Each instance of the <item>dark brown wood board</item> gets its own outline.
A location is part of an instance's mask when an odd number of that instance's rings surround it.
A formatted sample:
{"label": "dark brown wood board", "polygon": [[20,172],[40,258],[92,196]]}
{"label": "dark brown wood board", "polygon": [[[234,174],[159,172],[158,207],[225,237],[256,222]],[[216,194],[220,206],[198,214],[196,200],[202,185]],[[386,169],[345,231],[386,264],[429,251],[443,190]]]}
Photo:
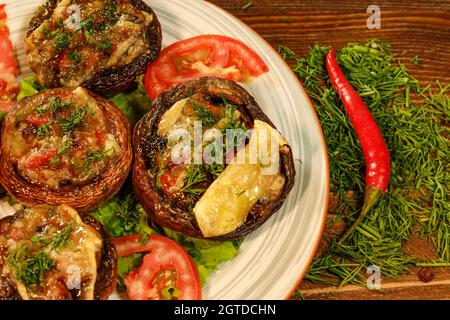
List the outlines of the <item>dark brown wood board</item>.
{"label": "dark brown wood board", "polygon": [[[360,42],[372,38],[380,39],[390,43],[394,53],[402,62],[406,64],[412,75],[424,84],[433,83],[438,80],[444,85],[450,83],[450,1],[434,1],[388,0],[370,1],[346,0],[338,1],[328,0],[308,1],[294,0],[209,0],[239,18],[256,31],[276,49],[281,45],[288,47],[301,56],[306,54],[311,46],[317,43],[331,45],[338,49],[350,42]],[[341,288],[321,286],[305,281],[299,287],[304,298],[311,299],[450,299],[450,268],[435,269],[435,278],[429,283],[420,282],[417,275],[418,267],[408,275],[382,282],[382,291],[370,290],[366,288],[350,285]],[[367,26],[367,19],[371,16],[367,12],[368,6],[377,4],[381,10],[381,28],[369,30]],[[428,248],[426,241],[418,239],[407,245],[409,250],[418,257],[426,257]],[[421,65],[414,65],[409,61],[416,56],[420,57]]]}

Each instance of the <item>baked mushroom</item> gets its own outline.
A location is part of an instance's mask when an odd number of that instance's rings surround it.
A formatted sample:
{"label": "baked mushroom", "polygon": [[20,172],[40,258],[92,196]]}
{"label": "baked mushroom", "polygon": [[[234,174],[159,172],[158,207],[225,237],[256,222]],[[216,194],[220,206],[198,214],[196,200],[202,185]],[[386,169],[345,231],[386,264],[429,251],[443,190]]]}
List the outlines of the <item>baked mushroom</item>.
{"label": "baked mushroom", "polygon": [[[135,160],[133,167],[133,185],[136,193],[146,211],[156,223],[196,238],[225,239],[237,239],[256,229],[281,207],[294,184],[295,172],[292,150],[286,140],[281,136],[250,94],[235,82],[215,78],[203,78],[199,80],[181,84],[161,94],[154,102],[150,112],[139,122],[134,132]],[[251,159],[254,150],[253,163]]]}
{"label": "baked mushroom", "polygon": [[100,223],[89,215],[81,216],[72,208],[64,205],[56,207],[45,205],[28,208],[13,215],[0,220],[0,300],[60,300],[73,299],[80,300],[107,299],[115,289],[117,276],[117,259],[114,244],[107,232]]}
{"label": "baked mushroom", "polygon": [[87,0],[49,0],[37,10],[30,23],[25,44],[28,65],[35,72],[38,83],[48,88],[63,87],[75,88],[81,86],[101,94],[110,94],[126,90],[134,84],[137,76],[143,74],[148,64],[158,56],[161,49],[162,36],[160,23],[152,9],[143,0],[99,0],[95,1]]}
{"label": "baked mushroom", "polygon": [[72,89],[50,89],[16,103],[12,107],[3,121],[0,136],[0,182],[6,191],[19,201],[29,205],[46,204],[56,205],[67,204],[82,212],[87,212],[93,210],[115,194],[123,184],[131,168],[132,156],[130,125],[124,114],[108,101],[82,88]]}

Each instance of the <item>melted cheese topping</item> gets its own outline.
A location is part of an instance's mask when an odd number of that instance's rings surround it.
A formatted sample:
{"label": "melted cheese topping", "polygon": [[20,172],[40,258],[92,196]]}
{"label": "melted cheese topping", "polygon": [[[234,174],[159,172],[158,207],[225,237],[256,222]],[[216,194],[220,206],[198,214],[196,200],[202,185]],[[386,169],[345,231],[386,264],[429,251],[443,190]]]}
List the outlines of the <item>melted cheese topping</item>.
{"label": "melted cheese topping", "polygon": [[131,0],[99,0],[95,1],[79,0],[59,0],[52,16],[46,20],[26,39],[25,46],[27,53],[27,62],[36,75],[38,82],[45,85],[56,85],[60,84],[67,87],[74,88],[81,85],[95,73],[107,68],[126,65],[132,62],[148,50],[147,27],[153,22],[153,16],[134,7]]}
{"label": "melted cheese topping", "polygon": [[2,145],[11,160],[16,163],[19,174],[26,179],[37,184],[55,189],[68,185],[79,186],[88,183],[106,169],[110,162],[121,150],[120,146],[116,139],[103,111],[94,99],[89,95],[85,89],[79,88],[60,96],[50,96],[43,94],[28,99],[24,107],[16,111],[15,115],[6,122],[5,133],[2,137]]}
{"label": "melted cheese topping", "polygon": [[279,133],[266,123],[259,121],[255,121],[254,128],[249,144],[237,154],[232,163],[228,165],[222,173],[207,190],[202,197],[196,204],[193,210],[200,229],[205,237],[215,237],[227,234],[235,230],[244,224],[249,213],[258,200],[263,198],[274,199],[278,198],[285,183],[285,177],[280,173],[279,162],[279,152],[274,152],[279,148],[272,148],[276,142],[277,146],[287,145],[287,143]]}
{"label": "melted cheese topping", "polygon": [[186,117],[186,119],[183,119],[183,110],[185,106],[189,99],[190,98],[186,98],[176,102],[170,109],[166,111],[159,122],[157,134],[161,137],[167,137],[171,131],[177,129],[179,126],[179,124],[183,124],[183,127],[187,127],[191,121]]}
{"label": "melted cheese topping", "polygon": [[[97,275],[98,261],[102,247],[102,238],[95,229],[83,222],[78,214],[74,209],[64,205],[56,208],[47,206],[41,206],[27,209],[21,212],[11,225],[7,234],[0,235],[0,247],[6,245],[8,253],[25,246],[33,253],[42,252],[54,262],[54,267],[46,273],[44,283],[33,286],[29,285],[18,276],[18,270],[7,262],[3,265],[3,274],[9,277],[16,286],[21,297],[26,300],[35,299],[72,299],[71,290],[78,291],[77,298],[90,300],[94,298],[94,292]],[[55,248],[51,245],[40,244],[34,239],[53,239],[65,231],[69,230],[66,243],[60,248]]]}

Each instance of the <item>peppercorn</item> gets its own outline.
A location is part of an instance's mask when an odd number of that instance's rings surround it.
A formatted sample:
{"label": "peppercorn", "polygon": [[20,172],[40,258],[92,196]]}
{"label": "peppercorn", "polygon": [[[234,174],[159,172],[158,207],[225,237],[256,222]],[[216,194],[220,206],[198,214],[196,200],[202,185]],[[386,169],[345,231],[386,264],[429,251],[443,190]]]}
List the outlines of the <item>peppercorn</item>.
{"label": "peppercorn", "polygon": [[421,268],[418,272],[418,277],[420,281],[427,283],[433,280],[435,275],[432,269],[433,268],[427,267],[423,267],[425,268]]}

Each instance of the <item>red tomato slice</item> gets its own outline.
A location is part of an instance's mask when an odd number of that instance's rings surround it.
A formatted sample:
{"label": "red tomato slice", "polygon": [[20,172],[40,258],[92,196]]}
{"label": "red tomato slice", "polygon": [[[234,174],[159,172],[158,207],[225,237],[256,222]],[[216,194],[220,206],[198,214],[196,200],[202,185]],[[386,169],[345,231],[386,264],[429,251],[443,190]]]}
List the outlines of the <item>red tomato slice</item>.
{"label": "red tomato slice", "polygon": [[6,15],[5,6],[7,5],[3,4],[0,4],[0,20],[6,20],[7,16]]}
{"label": "red tomato slice", "polygon": [[[178,300],[201,300],[201,285],[197,269],[189,255],[179,244],[165,237],[157,235],[151,235],[147,243],[143,244],[139,241],[142,235],[133,235],[131,236],[125,236],[114,239],[118,255],[118,257],[124,257],[135,253],[150,252],[144,256],[143,263],[139,268],[129,273],[124,279],[127,289],[128,297],[133,300],[158,300],[162,299],[162,291],[167,285],[167,281],[171,281],[172,285],[177,289],[179,293]],[[169,278],[165,277],[169,273]]]}
{"label": "red tomato slice", "polygon": [[1,3],[0,8],[0,83],[1,83],[0,90],[0,111],[7,112],[14,101],[19,89],[16,79],[18,72],[17,65],[12,44],[9,38],[9,31],[6,22],[6,18],[5,5]]}
{"label": "red tomato slice", "polygon": [[30,115],[26,118],[26,122],[29,124],[35,125],[36,126],[40,126],[46,124],[48,124],[50,121],[51,117],[50,113],[47,113],[43,115],[34,114]]}
{"label": "red tomato slice", "polygon": [[228,37],[216,35],[202,35],[174,43],[163,50],[155,61],[149,65],[145,77],[145,87],[151,99],[155,99],[160,93],[179,83],[197,79],[203,76],[214,76],[230,80],[246,82],[268,71],[269,69],[262,59],[251,49],[240,41]]}
{"label": "red tomato slice", "polygon": [[96,131],[95,134],[98,144],[102,147],[104,147],[105,146],[106,136],[105,132],[101,131]]}
{"label": "red tomato slice", "polygon": [[[184,172],[186,170],[184,165],[175,165],[171,164],[168,166],[168,170],[163,173],[159,178],[159,179],[163,192],[169,196],[171,196],[179,190],[175,190],[171,189],[177,182],[179,178]],[[178,187],[181,189],[182,186]]]}
{"label": "red tomato slice", "polygon": [[166,171],[161,175],[160,180],[161,184],[163,189],[165,193],[170,193],[169,189],[175,184],[178,178],[177,176],[172,175],[170,171]]}
{"label": "red tomato slice", "polygon": [[53,158],[54,158],[57,153],[56,150],[48,150],[46,153],[37,155],[31,157],[27,160],[26,167],[35,170],[41,167],[41,166],[48,165]]}

